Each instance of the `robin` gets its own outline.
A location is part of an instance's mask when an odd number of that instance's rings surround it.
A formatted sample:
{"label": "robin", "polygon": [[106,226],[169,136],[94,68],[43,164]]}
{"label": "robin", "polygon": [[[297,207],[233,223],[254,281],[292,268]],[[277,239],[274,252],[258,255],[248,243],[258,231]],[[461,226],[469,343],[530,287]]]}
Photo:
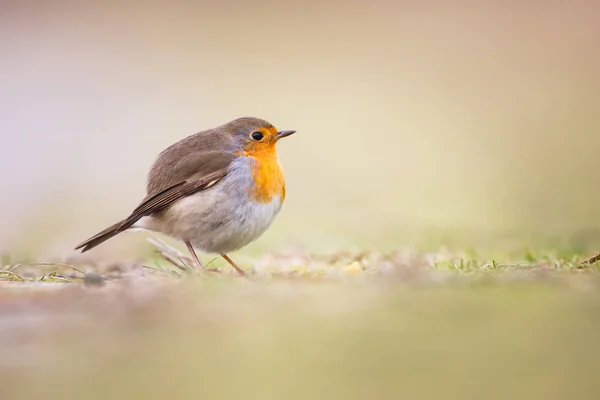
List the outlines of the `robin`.
{"label": "robin", "polygon": [[277,154],[276,145],[279,140],[293,134],[294,130],[279,131],[270,123],[262,119],[245,116],[215,128],[194,134],[175,143],[160,153],[150,169],[147,180],[146,197],[129,216],[102,231],[75,247],[85,252],[128,229],[144,229],[162,233],[184,241],[200,271],[204,268],[194,249],[199,249],[204,252],[220,254],[233,268],[243,275],[244,271],[228,257],[227,253],[240,249],[256,239],[264,233],[280,210],[286,194],[284,174]]}

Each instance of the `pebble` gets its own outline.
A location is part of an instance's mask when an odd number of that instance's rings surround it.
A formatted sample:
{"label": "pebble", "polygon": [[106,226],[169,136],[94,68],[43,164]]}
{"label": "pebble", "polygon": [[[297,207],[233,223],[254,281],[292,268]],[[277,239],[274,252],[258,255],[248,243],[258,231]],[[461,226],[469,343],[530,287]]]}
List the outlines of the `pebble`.
{"label": "pebble", "polygon": [[90,287],[99,287],[104,285],[105,284],[105,280],[100,274],[94,273],[86,273],[84,276],[83,281],[84,285]]}

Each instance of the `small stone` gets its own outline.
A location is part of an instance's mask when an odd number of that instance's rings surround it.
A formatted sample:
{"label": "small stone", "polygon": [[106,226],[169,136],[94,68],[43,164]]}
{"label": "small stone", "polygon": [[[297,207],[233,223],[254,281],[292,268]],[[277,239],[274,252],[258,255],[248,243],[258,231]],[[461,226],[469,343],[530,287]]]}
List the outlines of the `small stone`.
{"label": "small stone", "polygon": [[90,287],[99,287],[104,285],[105,281],[103,277],[99,274],[95,273],[86,273],[84,276],[83,281],[84,285]]}
{"label": "small stone", "polygon": [[363,272],[363,268],[361,266],[359,262],[355,261],[342,268],[342,272],[349,274],[354,274]]}

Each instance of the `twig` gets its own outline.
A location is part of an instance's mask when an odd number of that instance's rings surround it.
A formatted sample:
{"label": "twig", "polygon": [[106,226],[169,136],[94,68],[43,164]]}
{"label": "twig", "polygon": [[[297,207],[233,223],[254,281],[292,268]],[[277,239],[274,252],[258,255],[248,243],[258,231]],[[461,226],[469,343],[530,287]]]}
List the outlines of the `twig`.
{"label": "twig", "polygon": [[158,254],[166,260],[181,270],[185,272],[189,272],[190,270],[186,263],[180,258],[179,257],[175,258],[170,254],[160,250],[159,249]]}
{"label": "twig", "polygon": [[7,270],[3,271],[0,271],[0,275],[5,275],[16,278],[21,281],[23,282],[27,281],[24,278],[18,275],[17,274]]}
{"label": "twig", "polygon": [[595,255],[583,261],[582,261],[581,265],[588,264],[593,264],[599,261],[600,261],[600,253],[599,253]]}
{"label": "twig", "polygon": [[191,272],[192,270],[187,264],[193,264],[192,260],[181,252],[159,239],[155,238],[148,238],[147,241],[156,247],[159,255],[169,262],[174,265],[178,268],[185,272]]}
{"label": "twig", "polygon": [[6,271],[11,272],[18,268],[22,266],[59,266],[67,268],[69,268],[82,274],[83,275],[85,275],[85,272],[75,267],[63,263],[43,262],[38,262],[34,263],[20,263],[15,265]]}
{"label": "twig", "polygon": [[172,275],[178,277],[180,276],[178,272],[173,270],[167,269],[163,269],[155,267],[153,267],[145,265],[141,265],[141,267],[146,269],[158,272],[165,275]]}
{"label": "twig", "polygon": [[49,274],[44,276],[37,281],[40,282],[48,282],[48,279],[52,279],[52,281],[61,281],[70,283],[71,281],[70,279],[57,274],[56,272],[53,272]]}

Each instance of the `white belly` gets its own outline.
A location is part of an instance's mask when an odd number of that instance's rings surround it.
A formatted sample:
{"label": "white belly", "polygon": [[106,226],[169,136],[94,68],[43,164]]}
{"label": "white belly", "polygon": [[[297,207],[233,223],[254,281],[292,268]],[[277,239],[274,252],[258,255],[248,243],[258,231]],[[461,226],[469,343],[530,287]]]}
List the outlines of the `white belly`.
{"label": "white belly", "polygon": [[236,162],[229,174],[211,188],[180,200],[174,204],[157,217],[146,217],[135,226],[163,233],[178,239],[190,241],[194,247],[208,253],[226,253],[240,249],[256,239],[268,228],[280,210],[282,203],[280,198],[276,196],[268,203],[257,203],[248,198],[249,186],[253,183],[250,171],[246,163]]}

